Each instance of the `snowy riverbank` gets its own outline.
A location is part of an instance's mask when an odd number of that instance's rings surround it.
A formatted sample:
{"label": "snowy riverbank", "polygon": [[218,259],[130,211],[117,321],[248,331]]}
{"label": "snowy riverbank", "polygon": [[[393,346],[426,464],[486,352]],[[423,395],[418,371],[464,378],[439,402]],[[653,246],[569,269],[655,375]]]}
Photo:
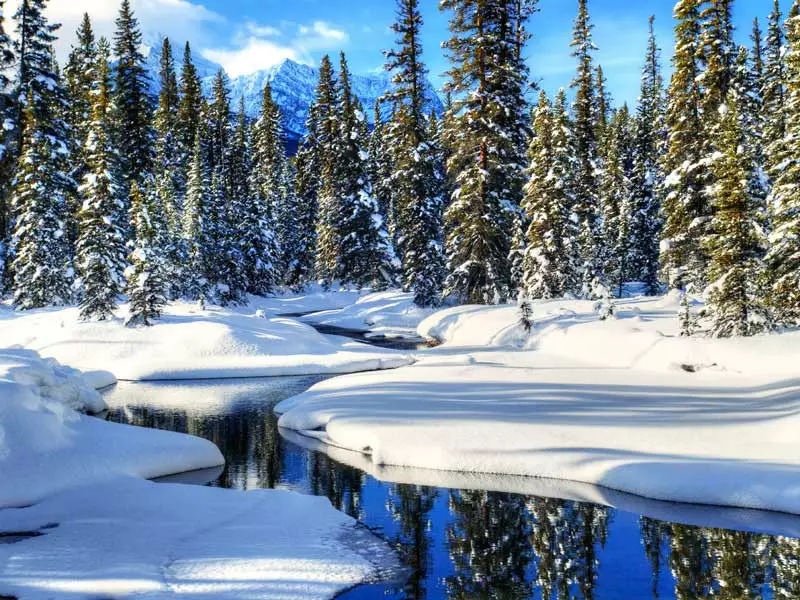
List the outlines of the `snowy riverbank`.
{"label": "snowy riverbank", "polygon": [[659,499],[800,513],[800,438],[800,382],[796,367],[800,358],[800,333],[791,332],[742,340],[680,339],[675,297],[618,301],[615,320],[600,321],[591,302],[566,301],[534,303],[534,331],[528,336],[520,325],[517,307],[460,307],[437,312],[419,324],[418,333],[444,342],[442,346],[419,355],[416,365],[387,373],[365,373],[328,380],[279,405],[280,425],[331,445],[369,455],[374,463],[411,467],[549,477],[584,482]]}
{"label": "snowy riverbank", "polygon": [[124,380],[204,379],[319,374],[335,374],[394,368],[412,363],[411,357],[392,350],[381,350],[342,339],[327,337],[295,319],[274,316],[296,309],[329,308],[357,298],[357,293],[331,293],[330,299],[320,294],[290,298],[257,299],[247,307],[228,309],[212,306],[203,309],[192,303],[175,302],[166,307],[164,316],[150,328],[128,328],[123,326],[125,307],[120,308],[119,318],[106,322],[80,322],[77,308],[48,309],[23,313],[0,311],[0,346],[21,345],[79,368],[105,370]]}
{"label": "snowy riverbank", "polygon": [[391,549],[349,517],[336,511],[327,499],[274,490],[241,492],[189,485],[151,483],[147,478],[222,465],[223,457],[214,443],[188,435],[116,424],[83,413],[102,411],[106,405],[94,387],[109,383],[108,373],[83,374],[27,349],[0,349],[0,596],[27,600],[153,594],[159,597],[270,598],[326,599],[349,587],[379,575],[382,568],[395,568],[396,558]]}

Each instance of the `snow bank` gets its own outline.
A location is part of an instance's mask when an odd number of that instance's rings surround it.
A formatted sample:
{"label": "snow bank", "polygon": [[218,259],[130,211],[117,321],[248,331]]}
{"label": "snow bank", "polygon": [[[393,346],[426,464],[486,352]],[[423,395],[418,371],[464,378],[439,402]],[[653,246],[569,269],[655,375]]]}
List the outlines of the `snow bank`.
{"label": "snow bank", "polygon": [[144,328],[125,328],[121,318],[106,322],[80,322],[77,309],[43,310],[12,317],[2,321],[0,344],[20,344],[83,369],[104,369],[125,380],[195,379],[345,373],[398,367],[413,362],[411,358],[390,350],[377,351],[364,345],[326,338],[309,326],[288,318],[261,318],[255,307],[232,311],[213,306],[203,311],[196,304],[176,303],[170,305],[162,319],[153,326]]}
{"label": "snow bank", "polygon": [[433,313],[433,309],[422,309],[414,303],[413,294],[396,291],[386,291],[373,293],[360,297],[356,302],[339,309],[314,313],[304,317],[303,321],[342,328],[369,332],[369,336],[396,338],[417,338],[416,328],[425,317]]}
{"label": "snow bank", "polygon": [[[280,425],[337,447],[369,454],[375,464],[559,478],[594,484],[658,499],[800,513],[800,380],[761,380],[729,387],[722,378],[678,372],[668,374],[594,367],[566,361],[534,367],[536,353],[498,352],[475,356],[470,366],[427,366],[423,363],[393,372],[361,374],[328,380],[279,405]],[[519,368],[519,355],[524,355],[525,368]]]}
{"label": "snow bank", "polygon": [[729,374],[780,377],[794,377],[797,373],[800,360],[800,331],[733,339],[684,338],[679,336],[677,313],[680,299],[672,296],[653,298],[627,299],[615,302],[615,319],[603,321],[599,319],[591,301],[537,301],[532,303],[534,327],[530,335],[525,334],[519,320],[519,309],[515,306],[486,307],[463,306],[434,313],[418,326],[420,336],[439,340],[449,347],[516,347],[605,367],[641,369],[651,371],[708,370]]}
{"label": "snow bank", "polygon": [[[77,410],[95,412],[105,409],[105,403],[96,391],[73,369],[58,365],[54,360],[42,360],[33,350],[3,349],[0,353],[0,500],[0,507],[25,505],[36,502],[57,491],[126,474],[147,478],[223,464],[219,450],[210,442],[184,435],[112,424],[80,414]],[[97,382],[102,380],[96,374],[92,379]]]}
{"label": "snow bank", "polygon": [[42,535],[14,544],[0,544],[0,595],[36,600],[87,597],[135,597],[232,599],[241,598],[313,600],[332,597],[342,590],[377,574],[377,568],[394,562],[390,549],[367,531],[356,526],[356,521],[333,509],[327,499],[281,491],[267,490],[247,493],[195,486],[153,483],[125,478],[95,486],[77,488],[25,509],[0,511],[0,532],[34,532]]}

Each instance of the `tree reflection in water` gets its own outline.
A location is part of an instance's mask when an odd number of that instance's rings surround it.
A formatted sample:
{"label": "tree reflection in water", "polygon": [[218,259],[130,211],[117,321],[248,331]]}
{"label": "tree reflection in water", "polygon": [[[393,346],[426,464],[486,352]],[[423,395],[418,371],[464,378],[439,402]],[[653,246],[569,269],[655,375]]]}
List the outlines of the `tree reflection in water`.
{"label": "tree reflection in water", "polygon": [[[304,449],[282,439],[271,406],[277,401],[300,392],[319,378],[284,378],[243,383],[121,384],[117,407],[108,415],[111,420],[149,427],[183,432],[207,438],[219,446],[227,461],[224,473],[210,485],[239,489],[285,487],[328,497],[335,507],[379,530],[398,549],[409,571],[403,582],[363,586],[340,596],[344,599],[367,598],[481,600],[534,598],[544,600],[590,600],[605,598],[671,598],[682,600],[717,598],[725,600],[800,599],[800,539],[663,522],[643,516],[636,521],[629,514],[589,503],[488,491],[458,490],[381,482],[351,466],[343,465],[322,453]],[[226,402],[184,410],[151,408],[130,402],[157,394],[196,394],[199,398],[210,392],[226,395]],[[109,396],[113,407],[116,392]],[[613,542],[614,554],[607,548]]]}

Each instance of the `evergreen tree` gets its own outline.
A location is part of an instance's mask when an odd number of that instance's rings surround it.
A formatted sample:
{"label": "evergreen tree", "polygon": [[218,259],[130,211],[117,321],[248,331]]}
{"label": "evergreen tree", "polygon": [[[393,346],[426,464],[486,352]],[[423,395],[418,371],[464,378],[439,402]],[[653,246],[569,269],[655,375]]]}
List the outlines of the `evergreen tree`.
{"label": "evergreen tree", "polygon": [[15,118],[15,123],[22,123],[23,134],[20,140],[16,177],[12,183],[11,209],[14,221],[14,232],[10,250],[12,255],[11,268],[14,279],[15,305],[26,309],[67,302],[71,299],[70,286],[73,275],[67,230],[69,217],[68,200],[75,192],[76,184],[69,174],[69,153],[71,146],[68,126],[63,119],[67,106],[66,94],[55,63],[53,45],[59,25],[48,23],[44,13],[45,0],[24,0],[13,17],[17,24],[16,54],[18,58],[17,95],[23,118]]}
{"label": "evergreen tree", "polygon": [[21,142],[21,153],[15,180],[12,185],[13,191],[11,206],[14,217],[14,228],[11,243],[12,262],[11,267],[14,279],[14,304],[22,310],[69,303],[71,297],[72,270],[69,249],[64,231],[66,216],[66,198],[60,168],[64,161],[54,161],[52,141],[44,132],[48,127],[40,125],[36,112],[37,104],[33,89],[29,89],[25,110],[23,114],[23,136]]}
{"label": "evergreen tree", "polygon": [[769,17],[768,27],[764,53],[764,70],[761,85],[761,95],[763,103],[763,115],[768,116],[764,124],[764,143],[768,173],[773,176],[774,170],[780,163],[780,147],[786,135],[786,104],[785,100],[786,68],[784,53],[785,49],[785,37],[782,23],[783,17],[781,12],[779,0],[774,0],[774,7]]}
{"label": "evergreen tree", "polygon": [[179,84],[179,101],[175,125],[178,147],[182,161],[182,170],[184,179],[190,167],[196,138],[200,125],[203,103],[201,84],[196,68],[192,61],[191,49],[188,41],[185,46]]}
{"label": "evergreen tree", "polygon": [[294,178],[292,194],[286,196],[296,201],[296,208],[293,212],[295,217],[294,224],[297,238],[293,253],[293,259],[289,266],[285,279],[287,285],[296,290],[300,290],[313,280],[316,250],[317,214],[317,197],[318,173],[310,167],[313,163],[311,153],[306,150],[301,150],[294,159]]}
{"label": "evergreen tree", "polygon": [[186,263],[184,267],[182,287],[188,297],[205,301],[209,293],[209,280],[206,275],[211,263],[207,213],[209,209],[210,197],[209,193],[211,184],[206,152],[203,139],[202,131],[198,130],[192,155],[191,166],[188,174],[186,199],[182,219],[183,241],[185,247]]}
{"label": "evergreen tree", "polygon": [[720,138],[714,142],[720,151],[714,158],[711,167],[715,182],[713,189],[715,215],[712,223],[714,234],[705,241],[710,259],[709,276],[711,283],[706,293],[706,310],[711,322],[711,334],[716,337],[726,337],[756,334],[769,327],[769,320],[758,293],[757,284],[761,275],[761,258],[763,254],[763,243],[758,225],[758,207],[747,186],[748,175],[753,169],[736,95],[732,91],[722,111],[723,115],[719,132]]}
{"label": "evergreen tree", "polygon": [[517,210],[523,194],[526,136],[524,82],[527,73],[522,62],[522,47],[527,37],[525,21],[536,3],[532,1],[443,0],[440,6],[451,11],[450,28],[452,36],[444,45],[451,63],[446,91],[455,97],[445,119],[443,142],[449,153],[448,170],[452,186],[452,199],[445,216],[448,275],[443,294],[467,302],[488,304],[502,302],[511,295],[509,255],[511,215]]}
{"label": "evergreen tree", "polygon": [[573,182],[575,198],[575,209],[579,219],[581,275],[582,285],[581,294],[585,297],[594,297],[593,291],[604,278],[601,247],[600,212],[597,175],[599,152],[597,135],[598,127],[598,102],[592,54],[596,49],[592,40],[592,31],[594,27],[591,23],[586,0],[579,0],[579,11],[575,22],[571,46],[578,65],[577,74],[571,85],[575,89],[573,135],[575,161]]}
{"label": "evergreen tree", "polygon": [[316,221],[316,242],[315,273],[317,278],[324,286],[328,286],[339,277],[339,264],[338,259],[340,251],[339,225],[340,203],[337,195],[334,146],[340,134],[340,127],[337,112],[337,87],[330,59],[326,55],[321,60],[319,80],[316,92],[316,98],[309,115],[310,135],[307,146],[310,153],[308,167],[320,175],[316,188],[318,206],[318,217]]}
{"label": "evergreen tree", "polygon": [[529,178],[522,207],[530,224],[527,234],[528,244],[525,254],[522,284],[522,296],[533,299],[547,299],[560,297],[575,292],[576,286],[573,259],[574,252],[570,247],[575,241],[575,225],[570,218],[574,200],[571,194],[572,188],[570,178],[573,163],[565,91],[560,91],[555,111],[543,90],[540,94],[539,103],[534,113],[533,126],[534,134],[529,148],[530,165],[528,172]]}
{"label": "evergreen tree", "polygon": [[370,135],[369,148],[369,161],[368,166],[370,179],[375,197],[378,204],[380,213],[396,246],[396,231],[393,204],[391,144],[389,133],[389,124],[385,122],[381,113],[381,99],[376,102],[374,110],[374,127]]}
{"label": "evergreen tree", "polygon": [[165,236],[165,224],[158,196],[152,188],[150,193],[142,193],[135,183],[131,190],[131,213],[135,239],[135,246],[130,256],[131,265],[126,271],[128,282],[127,290],[130,300],[129,314],[126,326],[150,326],[154,320],[159,318],[167,301],[167,283],[165,279],[164,258],[164,249],[159,243]]}
{"label": "evergreen tree", "polygon": [[64,73],[66,88],[69,99],[68,109],[66,113],[66,120],[71,129],[75,147],[72,159],[74,166],[73,177],[78,181],[82,180],[87,170],[86,144],[93,121],[92,95],[95,90],[98,79],[98,58],[97,45],[89,14],[85,14],[77,33],[77,43],[72,47]]}
{"label": "evergreen tree", "polygon": [[642,84],[635,122],[633,171],[631,177],[631,200],[630,239],[631,243],[628,264],[630,276],[644,284],[645,294],[654,295],[660,292],[659,273],[659,241],[662,223],[660,217],[661,196],[659,186],[661,178],[660,166],[665,148],[663,81],[661,73],[660,54],[654,31],[654,18],[650,17],[650,33],[646,58],[642,73]]}
{"label": "evergreen tree", "polygon": [[395,87],[390,97],[393,102],[393,116],[387,135],[391,157],[391,190],[396,206],[399,234],[396,239],[403,268],[403,288],[413,292],[416,304],[424,307],[436,305],[440,299],[444,269],[444,258],[442,252],[442,227],[443,203],[424,108],[424,83],[427,71],[422,61],[421,28],[423,23],[417,0],[398,0],[397,21],[392,27],[397,36],[396,49],[387,53],[386,70],[394,73],[393,82]]}
{"label": "evergreen tree", "polygon": [[116,113],[114,120],[116,145],[119,151],[120,161],[121,182],[126,193],[133,183],[137,183],[141,189],[151,169],[153,143],[152,118],[152,101],[149,95],[149,82],[145,67],[145,58],[141,51],[142,36],[138,22],[133,13],[129,0],[122,0],[119,15],[115,22],[114,53],[116,60],[113,102]]}
{"label": "evergreen tree", "polygon": [[5,282],[6,245],[10,219],[10,213],[7,201],[14,163],[14,153],[11,147],[16,109],[11,90],[11,78],[7,75],[15,60],[11,38],[5,31],[4,8],[4,0],[0,0],[0,294],[3,290]]}
{"label": "evergreen tree", "polygon": [[[281,247],[276,236],[276,221],[283,204],[283,179],[286,174],[286,169],[280,110],[272,97],[271,88],[268,83],[264,89],[261,114],[254,128],[253,139],[253,163],[251,183],[251,199],[245,228],[246,268],[250,293],[261,295],[273,293],[280,280],[280,273],[285,272],[288,263],[281,260]],[[290,235],[290,231],[285,231],[286,236]]]}
{"label": "evergreen tree", "polygon": [[666,121],[668,144],[663,161],[663,170],[665,174],[662,210],[664,225],[660,250],[663,276],[671,289],[680,289],[688,285],[700,288],[705,278],[706,258],[699,242],[708,222],[710,207],[704,189],[707,182],[705,170],[701,163],[705,154],[704,140],[705,132],[701,117],[701,93],[698,81],[700,73],[698,58],[700,51],[700,0],[679,0],[674,12],[677,23],[675,31],[676,45],[673,61],[673,73],[669,88]]}
{"label": "evergreen tree", "polygon": [[123,292],[124,252],[124,234],[119,222],[122,204],[118,179],[118,158],[110,138],[111,107],[110,49],[105,39],[100,41],[96,70],[96,80],[91,98],[91,122],[85,148],[88,171],[79,190],[82,205],[79,215],[79,235],[76,251],[76,265],[83,282],[83,296],[81,302],[81,318],[85,320],[105,320],[113,316],[118,297]]}
{"label": "evergreen tree", "polygon": [[632,242],[630,235],[633,218],[632,183],[633,165],[633,142],[629,112],[626,104],[615,112],[607,128],[606,154],[604,169],[600,179],[603,241],[605,271],[609,288],[617,292],[618,297],[622,297],[623,285],[631,274],[631,252]]}
{"label": "evergreen tree", "polygon": [[338,201],[338,238],[339,242],[338,279],[361,287],[370,286],[377,289],[385,288],[393,281],[392,255],[387,232],[384,230],[377,203],[373,196],[367,171],[367,143],[368,133],[365,114],[351,90],[351,78],[344,53],[340,60],[338,110],[340,122],[337,141],[335,145],[335,159],[331,171],[333,178],[330,185]]}
{"label": "evergreen tree", "polygon": [[600,155],[605,156],[605,148],[606,134],[613,111],[613,101],[607,89],[608,82],[604,74],[603,67],[599,64],[596,68],[596,93],[595,122],[596,138],[601,149],[603,149]]}
{"label": "evergreen tree", "polygon": [[789,50],[785,57],[786,86],[785,109],[785,121],[786,131],[784,139],[773,144],[770,151],[772,168],[771,173],[774,183],[769,202],[772,212],[772,232],[770,236],[770,249],[766,259],[771,287],[770,302],[780,323],[791,324],[800,322],[800,216],[800,2],[796,1],[786,25],[787,38]]}

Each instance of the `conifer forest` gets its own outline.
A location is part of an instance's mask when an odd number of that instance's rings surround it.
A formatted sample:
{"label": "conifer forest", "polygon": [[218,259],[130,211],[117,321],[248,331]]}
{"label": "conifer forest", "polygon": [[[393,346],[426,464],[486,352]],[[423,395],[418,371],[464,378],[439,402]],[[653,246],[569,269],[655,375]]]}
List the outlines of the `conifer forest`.
{"label": "conifer forest", "polygon": [[[107,320],[126,296],[130,304],[129,325],[149,325],[172,299],[232,305],[282,289],[301,290],[313,282],[373,289],[403,288],[424,308],[448,303],[495,304],[518,301],[523,322],[532,300],[568,297],[597,300],[600,312],[613,313],[613,300],[634,286],[651,296],[673,290],[705,300],[699,312],[684,299],[680,328],[684,335],[746,336],[800,323],[800,0],[784,15],[777,0],[766,24],[754,21],[751,32],[733,31],[734,0],[679,0],[674,7],[675,46],[665,58],[651,20],[649,45],[641,49],[641,91],[636,106],[614,103],[594,51],[591,1],[577,0],[571,47],[576,72],[569,89],[544,90],[526,64],[526,44],[536,31],[537,0],[441,0],[438,7],[448,15],[450,36],[441,46],[450,64],[443,91],[444,113],[425,108],[425,54],[441,50],[422,47],[419,0],[397,0],[394,46],[385,52],[385,69],[393,76],[393,88],[374,106],[362,106],[352,89],[346,54],[323,58],[306,134],[293,157],[287,152],[282,115],[267,84],[259,117],[250,119],[220,70],[209,95],[203,93],[190,46],[176,48],[164,37],[158,82],[149,82],[141,49],[141,26],[128,0],[121,0],[113,39],[97,38],[88,13],[77,32],[65,32],[46,18],[47,0],[23,0],[14,14],[3,13],[0,0],[0,257],[3,290],[19,310],[78,303],[84,320]],[[72,50],[65,64],[58,63],[52,46],[57,36],[72,36]]]}

